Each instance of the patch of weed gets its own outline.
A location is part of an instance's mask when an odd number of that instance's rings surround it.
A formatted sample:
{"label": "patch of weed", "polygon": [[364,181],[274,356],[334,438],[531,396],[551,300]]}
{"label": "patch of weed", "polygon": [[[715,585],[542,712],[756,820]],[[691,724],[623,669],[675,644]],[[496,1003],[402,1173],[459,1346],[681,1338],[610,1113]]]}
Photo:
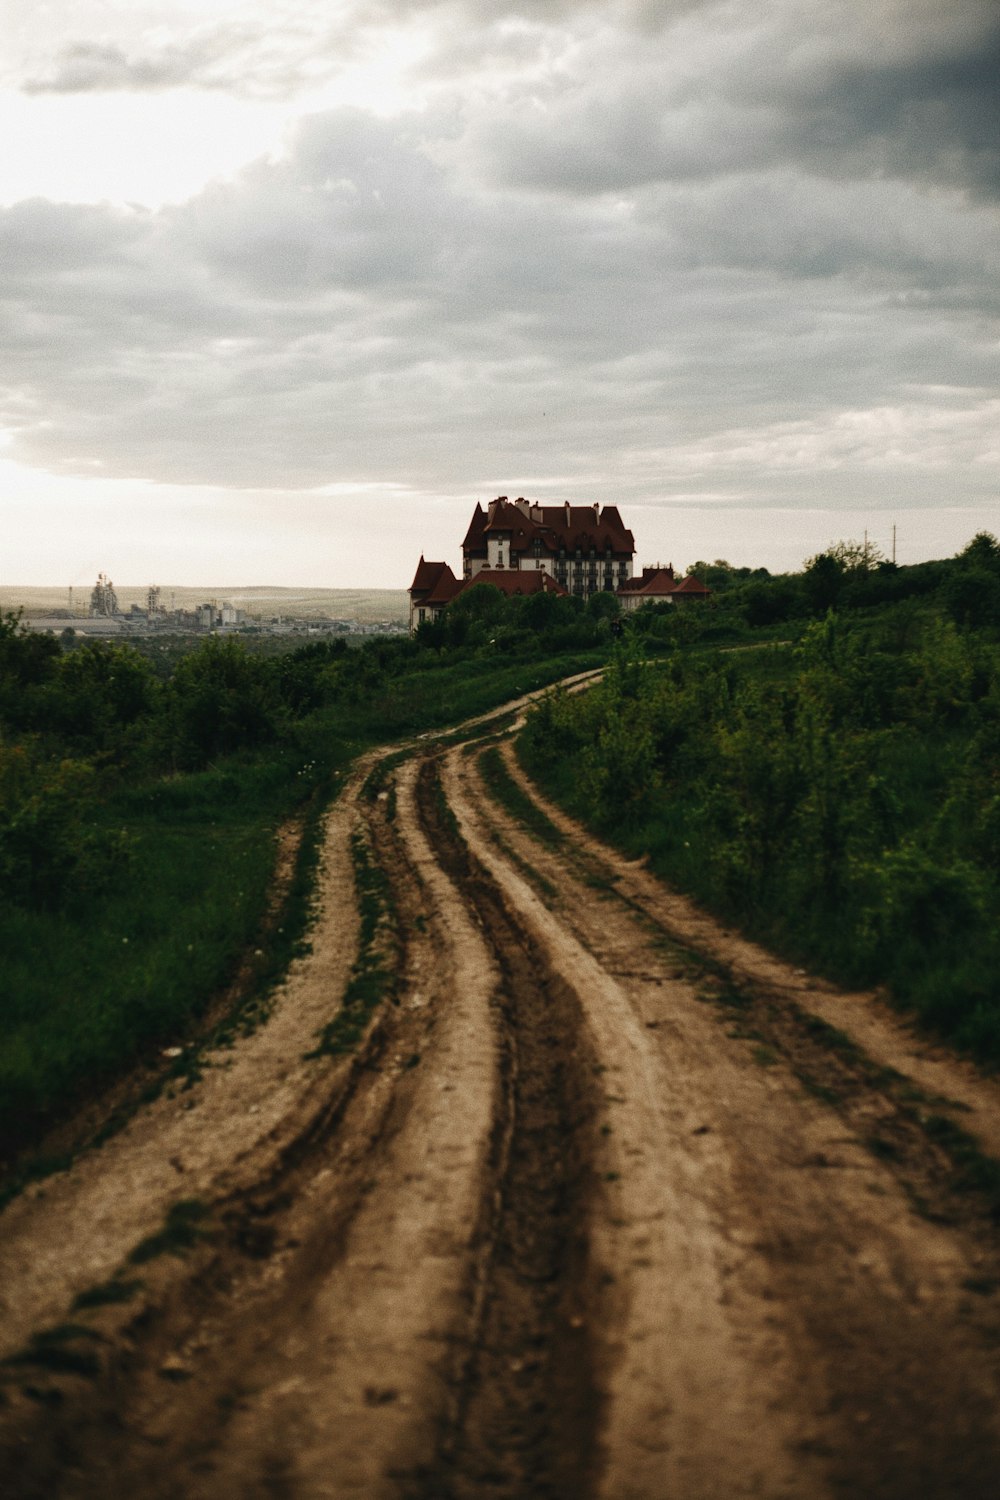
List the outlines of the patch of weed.
{"label": "patch of weed", "polygon": [[45,1369],[55,1373],[62,1373],[93,1377],[100,1372],[100,1361],[93,1349],[76,1347],[80,1341],[92,1343],[104,1341],[96,1331],[83,1325],[66,1323],[40,1332],[33,1336],[27,1348],[7,1358],[3,1363],[10,1368],[29,1366]]}
{"label": "patch of weed", "polygon": [[128,1255],[129,1264],[143,1264],[163,1254],[181,1255],[209,1236],[211,1231],[203,1225],[210,1212],[208,1207],[198,1199],[185,1199],[174,1204],[168,1212],[162,1229],[140,1241]]}
{"label": "patch of weed", "polygon": [[944,1149],[956,1169],[954,1187],[961,1191],[971,1191],[987,1197],[993,1217],[1000,1217],[1000,1163],[983,1153],[975,1139],[967,1132],[943,1115],[934,1114],[916,1116],[928,1136]]}
{"label": "patch of weed", "polygon": [[855,1042],[845,1033],[816,1015],[805,1011],[801,1012],[804,1029],[813,1041],[846,1057],[857,1058],[860,1054],[860,1050]]}
{"label": "patch of weed", "polygon": [[71,1153],[40,1154],[28,1158],[21,1164],[20,1170],[9,1177],[0,1189],[0,1212],[15,1197],[29,1185],[44,1180],[48,1177],[65,1170],[71,1165],[73,1158]]}
{"label": "patch of weed", "polygon": [[498,748],[492,746],[479,756],[479,767],[485,786],[496,802],[529,831],[549,846],[560,847],[565,843],[565,835],[511,775]]}
{"label": "patch of weed", "polygon": [[382,949],[382,942],[395,943],[395,922],[389,885],[377,862],[372,859],[367,843],[361,834],[355,832],[351,842],[360,924],[359,951],[337,1013],[320,1032],[317,1045],[306,1054],[307,1058],[329,1055],[342,1055],[354,1050],[363,1035],[372,1014],[383,999],[397,997],[396,979],[391,963]]}
{"label": "patch of weed", "polygon": [[824,1103],[835,1107],[843,1104],[844,1096],[837,1090],[828,1084],[818,1082],[809,1074],[801,1070],[796,1070],[796,1076],[803,1087],[810,1095]]}
{"label": "patch of weed", "polygon": [[363,801],[370,805],[376,802],[398,767],[412,755],[412,750],[406,749],[382,756],[370,772],[362,785],[360,794]]}
{"label": "patch of weed", "polygon": [[143,1282],[138,1278],[127,1280],[113,1278],[105,1282],[94,1286],[78,1294],[73,1303],[73,1310],[85,1310],[91,1308],[126,1303],[143,1287]]}
{"label": "patch of weed", "polygon": [[877,1134],[872,1134],[864,1138],[864,1143],[870,1152],[880,1160],[891,1161],[898,1161],[900,1157],[900,1151],[894,1143]]}

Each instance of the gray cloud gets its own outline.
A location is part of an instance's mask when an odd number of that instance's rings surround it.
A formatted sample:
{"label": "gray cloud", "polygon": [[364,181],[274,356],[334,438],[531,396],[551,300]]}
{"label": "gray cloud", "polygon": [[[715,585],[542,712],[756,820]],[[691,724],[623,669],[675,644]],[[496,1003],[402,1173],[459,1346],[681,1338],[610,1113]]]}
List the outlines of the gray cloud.
{"label": "gray cloud", "polygon": [[[813,5],[822,32],[803,34],[798,9],[775,3],[728,32],[695,8],[533,6],[528,29],[498,30],[508,5],[436,7],[470,23],[462,44],[433,54],[443,90],[432,108],[391,121],[344,109],[306,119],[277,160],[261,160],[188,202],[154,212],[28,202],[0,212],[4,364],[0,420],[14,431],[12,456],[58,471],[138,475],[169,482],[292,488],[355,480],[463,493],[474,476],[525,473],[578,493],[610,484],[636,504],[674,487],[804,504],[850,485],[856,499],[882,504],[897,493],[886,472],[927,505],[953,472],[966,495],[989,492],[1000,231],[990,191],[995,135],[985,117],[987,43],[996,36],[979,6],[958,7],[951,32],[928,9],[901,40],[894,22],[869,47],[834,24],[845,11]],[[477,39],[512,72],[492,95],[450,87],[483,59]],[[559,42],[582,15],[576,52]],[[212,66],[230,68],[234,54],[221,45]],[[190,82],[198,69],[189,56],[175,67]]]}
{"label": "gray cloud", "polygon": [[22,62],[18,85],[25,94],[78,94],[120,92],[160,92],[185,88],[264,98],[289,98],[301,89],[334,77],[370,45],[369,37],[349,15],[331,18],[328,6],[304,4],[284,8],[285,13],[261,14],[251,5],[242,19],[166,30],[161,25],[147,31],[135,23],[129,40],[106,36],[77,36],[62,42],[53,52]]}
{"label": "gray cloud", "polygon": [[856,6],[818,5],[809,10],[816,31],[804,27],[798,7],[777,5],[738,12],[735,24],[712,28],[697,14],[672,18],[652,37],[628,29],[594,31],[575,53],[570,74],[563,68],[542,83],[535,79],[474,125],[473,144],[498,179],[558,192],[616,192],[651,183],[785,167],[836,177],[902,177],[995,195],[1000,182],[1000,116],[995,79],[1000,75],[1000,11],[974,2],[954,9],[952,32],[942,34],[941,15],[918,6],[898,17],[906,45],[870,12],[871,35]]}

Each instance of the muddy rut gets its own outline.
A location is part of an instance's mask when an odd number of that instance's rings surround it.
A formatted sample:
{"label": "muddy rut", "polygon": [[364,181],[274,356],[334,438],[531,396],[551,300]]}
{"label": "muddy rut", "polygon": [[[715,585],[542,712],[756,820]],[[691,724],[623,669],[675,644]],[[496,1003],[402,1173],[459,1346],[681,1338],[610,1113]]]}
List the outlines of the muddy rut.
{"label": "muddy rut", "polygon": [[994,1497],[1000,1472],[1000,1175],[1000,1088],[913,1034],[872,995],[844,995],[747,944],[571,824],[523,779],[509,738],[484,724],[449,742],[420,741],[401,757],[365,759],[330,811],[311,952],[296,961],[263,1026],[200,1058],[185,1087],[167,1088],[99,1149],[14,1199],[0,1218],[0,1482],[10,1497],[384,1497],[388,1500],[560,1497],[570,1500],[699,1500],[722,1496]]}

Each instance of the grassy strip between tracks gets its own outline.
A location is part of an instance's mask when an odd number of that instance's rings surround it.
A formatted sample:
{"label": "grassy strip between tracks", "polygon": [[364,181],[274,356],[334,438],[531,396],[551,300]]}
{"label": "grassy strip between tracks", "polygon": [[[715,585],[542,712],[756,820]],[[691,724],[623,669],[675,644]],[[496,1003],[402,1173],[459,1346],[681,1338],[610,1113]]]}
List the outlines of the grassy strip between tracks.
{"label": "grassy strip between tracks", "polygon": [[351,848],[360,921],[359,952],[337,1013],[321,1031],[316,1047],[306,1054],[310,1058],[325,1055],[340,1055],[353,1051],[364,1034],[368,1022],[378,1005],[385,999],[395,1000],[397,995],[395,953],[398,943],[395,915],[389,884],[364,837],[356,832],[352,837]]}
{"label": "grassy strip between tracks", "polygon": [[[238,978],[249,977],[237,1012],[213,1025],[212,1040],[225,1040],[266,1012],[267,997],[307,938],[316,846],[324,809],[356,755],[369,747],[445,728],[600,661],[603,650],[505,660],[468,654],[459,661],[401,641],[399,651],[357,652],[331,663],[307,647],[280,667],[306,704],[279,703],[265,743],[217,749],[202,763],[185,768],[176,738],[163,750],[141,718],[100,743],[32,731],[0,741],[0,1165],[6,1170],[6,1197],[29,1180],[61,1167],[80,1142],[61,1127],[71,1114],[142,1063],[148,1092],[192,1077],[192,1038]],[[274,912],[274,876],[279,831],[291,821],[305,827],[296,870],[279,911]],[[31,893],[3,860],[11,849],[36,869],[51,863],[53,876]],[[221,674],[201,707],[210,715],[229,691]],[[252,695],[270,680],[251,676],[243,707],[251,724]],[[176,708],[167,707],[153,726],[169,737]],[[214,668],[232,673],[228,657]],[[108,671],[120,663],[110,651]]]}
{"label": "grassy strip between tracks", "polygon": [[487,788],[495,800],[516,820],[549,845],[560,846],[565,842],[564,835],[533,799],[527,795],[511,775],[498,748],[494,746],[483,752],[479,758],[480,771]]}

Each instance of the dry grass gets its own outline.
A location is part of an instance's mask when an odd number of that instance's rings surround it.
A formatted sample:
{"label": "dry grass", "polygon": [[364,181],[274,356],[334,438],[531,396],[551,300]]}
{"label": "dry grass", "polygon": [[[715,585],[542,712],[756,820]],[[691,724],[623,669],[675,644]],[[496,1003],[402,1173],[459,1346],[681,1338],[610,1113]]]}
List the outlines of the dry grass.
{"label": "dry grass", "polygon": [[[165,608],[192,609],[206,602],[227,602],[254,615],[270,618],[278,614],[307,618],[325,617],[371,623],[382,621],[406,621],[408,614],[408,597],[404,589],[330,589],[284,588],[268,586],[215,586],[184,587],[162,584],[161,603]],[[68,608],[68,589],[64,587],[21,587],[0,584],[0,610],[15,610],[22,607],[27,615],[46,615]],[[126,612],[133,603],[145,605],[147,592],[146,585],[115,585],[121,608]],[[74,614],[86,615],[89,603],[90,585],[80,584],[73,589]]]}

